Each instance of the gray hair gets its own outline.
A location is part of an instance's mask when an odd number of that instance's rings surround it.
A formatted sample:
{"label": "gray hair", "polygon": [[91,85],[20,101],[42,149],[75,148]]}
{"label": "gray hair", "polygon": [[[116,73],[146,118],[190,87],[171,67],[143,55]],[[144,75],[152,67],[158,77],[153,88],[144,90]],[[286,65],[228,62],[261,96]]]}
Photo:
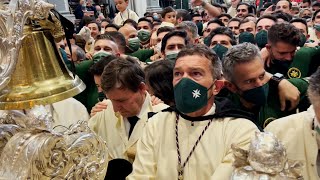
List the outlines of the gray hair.
{"label": "gray hair", "polygon": [[198,36],[198,29],[195,23],[191,21],[184,21],[180,23],[177,27],[178,30],[183,30],[188,31],[192,33],[192,38],[197,38]]}
{"label": "gray hair", "polygon": [[308,92],[308,96],[310,100],[310,102],[314,105],[319,105],[320,103],[320,72],[320,68],[318,68],[316,72],[313,74],[312,75],[309,80]]}
{"label": "gray hair", "polygon": [[204,45],[198,44],[199,45],[189,46],[188,46],[179,52],[178,57],[177,55],[177,60],[182,57],[188,56],[197,55],[207,58],[211,63],[212,66],[210,68],[214,79],[221,79],[222,71],[222,66],[221,61],[215,52],[213,51],[208,47]]}
{"label": "gray hair", "polygon": [[76,48],[76,52],[75,50],[76,54],[76,58],[77,57],[76,61],[83,61],[86,57],[85,51],[83,49],[76,45],[72,45],[71,49],[72,48]]}
{"label": "gray hair", "polygon": [[259,51],[258,47],[253,44],[249,43],[243,43],[238,45],[237,45],[230,48],[227,52],[224,57],[223,64],[223,74],[226,80],[233,82],[234,78],[234,69],[237,64],[241,64],[246,63],[253,61],[257,57],[262,60]]}

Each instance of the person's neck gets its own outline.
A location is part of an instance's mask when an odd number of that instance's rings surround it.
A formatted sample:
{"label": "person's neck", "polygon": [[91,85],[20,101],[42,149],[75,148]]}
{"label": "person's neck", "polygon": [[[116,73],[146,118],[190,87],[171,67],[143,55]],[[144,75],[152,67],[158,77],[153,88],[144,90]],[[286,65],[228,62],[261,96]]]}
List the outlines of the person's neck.
{"label": "person's neck", "polygon": [[251,110],[256,106],[255,104],[248,102],[244,99],[241,97],[240,96],[240,101],[243,106],[248,109]]}
{"label": "person's neck", "polygon": [[212,101],[208,101],[207,105],[199,110],[191,113],[187,113],[186,115],[192,117],[198,117],[203,116],[212,108],[214,101],[215,100],[210,100]]}
{"label": "person's neck", "polygon": [[121,12],[122,14],[127,11],[127,8],[122,11]]}

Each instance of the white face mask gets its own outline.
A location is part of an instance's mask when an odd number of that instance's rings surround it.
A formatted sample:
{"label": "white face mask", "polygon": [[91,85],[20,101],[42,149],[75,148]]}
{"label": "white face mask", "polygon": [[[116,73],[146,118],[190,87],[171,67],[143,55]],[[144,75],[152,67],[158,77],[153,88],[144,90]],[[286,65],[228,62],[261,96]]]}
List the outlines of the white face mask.
{"label": "white face mask", "polygon": [[156,44],[155,49],[157,52],[161,52],[161,48],[162,42],[160,42]]}
{"label": "white face mask", "polygon": [[166,56],[174,54],[177,54],[181,51],[179,50],[175,50],[171,51],[167,51],[166,53]]}
{"label": "white face mask", "polygon": [[105,32],[105,28],[101,28],[101,34],[104,34]]}
{"label": "white face mask", "polygon": [[110,52],[100,49],[102,50],[94,52],[93,56],[98,55],[96,54],[102,53],[108,55],[112,55],[112,52]]}

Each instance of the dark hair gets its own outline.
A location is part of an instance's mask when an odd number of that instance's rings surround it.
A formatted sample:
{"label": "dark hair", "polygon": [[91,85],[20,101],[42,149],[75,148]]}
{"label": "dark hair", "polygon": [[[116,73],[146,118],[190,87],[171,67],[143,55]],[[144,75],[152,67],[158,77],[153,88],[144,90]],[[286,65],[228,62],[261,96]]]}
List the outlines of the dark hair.
{"label": "dark hair", "polygon": [[207,23],[207,28],[210,24],[215,23],[221,26],[225,26],[223,22],[220,20],[216,18],[215,18],[211,20]]}
{"label": "dark hair", "polygon": [[302,3],[309,3],[310,6],[311,4],[311,0],[303,0]]}
{"label": "dark hair", "polygon": [[190,14],[187,10],[183,9],[178,9],[177,12],[176,19],[178,19],[182,18],[182,21],[191,21],[192,19]]}
{"label": "dark hair", "polygon": [[260,8],[257,12],[257,17],[261,17],[261,12],[266,10],[266,8]]}
{"label": "dark hair", "polygon": [[256,28],[258,23],[258,22],[263,19],[268,19],[274,21],[276,24],[277,22],[277,18],[271,15],[264,15],[259,18],[258,19],[256,22]]}
{"label": "dark hair", "polygon": [[246,19],[241,20],[239,26],[239,27],[243,24],[245,23],[252,22],[256,24],[256,23],[250,20],[245,18]]}
{"label": "dark hair", "polygon": [[138,26],[138,23],[135,21],[131,19],[126,19],[128,20],[124,21],[123,26],[127,24],[132,25],[130,26],[134,27],[136,30]]}
{"label": "dark hair", "polygon": [[165,26],[161,27],[157,30],[157,36],[161,33],[166,32],[170,32],[175,30],[173,27]]}
{"label": "dark hair", "polygon": [[239,22],[239,26],[240,25],[241,19],[234,17],[236,18],[231,18],[228,23],[228,26],[230,22],[235,21]]}
{"label": "dark hair", "polygon": [[108,24],[105,28],[110,28],[108,27],[114,28],[118,31],[120,28],[118,25],[112,23]]}
{"label": "dark hair", "polygon": [[282,19],[287,22],[289,22],[292,18],[293,17],[289,14],[281,11],[277,11],[271,14],[278,19],[278,18]]}
{"label": "dark hair", "polygon": [[320,2],[316,1],[314,2],[313,2],[311,7],[318,6],[320,7]]}
{"label": "dark hair", "polygon": [[181,31],[175,30],[173,31],[168,33],[163,37],[161,45],[161,52],[164,52],[165,50],[165,48],[167,44],[168,39],[169,39],[174,36],[178,36],[184,39],[185,41],[186,46],[188,43],[187,33],[185,31]]}
{"label": "dark hair", "polygon": [[281,41],[282,42],[290,44],[296,46],[298,46],[300,41],[300,31],[291,24],[285,22],[285,23],[276,24],[270,27],[270,28],[268,31],[268,41],[274,44]]}
{"label": "dark hair", "polygon": [[201,17],[201,15],[197,13],[193,14],[192,15],[192,19],[195,17]]}
{"label": "dark hair", "polygon": [[227,27],[219,27],[217,28],[212,31],[211,32],[208,37],[209,37],[210,41],[210,44],[206,46],[210,46],[212,38],[216,35],[225,35],[229,37],[231,39],[230,42],[232,45],[236,45],[236,40],[234,36],[232,31]]}
{"label": "dark hair", "polygon": [[227,17],[229,20],[233,18],[232,17],[231,15],[226,13],[223,13],[221,14],[217,17],[218,19],[222,17]]}
{"label": "dark hair", "polygon": [[227,13],[228,9],[225,5],[226,4],[221,4],[221,7],[224,12]]}
{"label": "dark hair", "polygon": [[134,92],[137,92],[141,83],[144,82],[145,76],[145,75],[142,69],[138,63],[132,58],[128,56],[126,59],[119,57],[113,60],[105,67],[103,72],[101,76],[101,87],[105,93],[115,88],[126,89],[128,89]]}
{"label": "dark hair", "polygon": [[80,48],[85,49],[86,42],[82,36],[78,35],[74,35],[74,38],[73,39],[75,40],[75,44],[80,47]]}
{"label": "dark hair", "polygon": [[222,70],[222,66],[221,61],[215,52],[210,49],[210,48],[206,46],[201,44],[196,44],[198,45],[187,46],[187,48],[182,49],[178,54],[177,58],[176,58],[177,60],[182,57],[189,56],[198,55],[206,58],[210,61],[212,66],[210,67],[212,74],[213,78],[220,79],[221,77]]}
{"label": "dark hair", "polygon": [[165,15],[168,13],[175,12],[175,10],[170,6],[163,8],[163,9],[161,13],[162,18],[165,18]]}
{"label": "dark hair", "polygon": [[138,22],[139,23],[143,21],[147,22],[151,30],[152,28],[153,30],[153,23],[148,19],[144,17],[143,17],[139,19]]}
{"label": "dark hair", "polygon": [[114,38],[105,33],[106,34],[102,34],[98,35],[95,41],[95,43],[99,40],[104,39],[112,41],[116,43]]}
{"label": "dark hair", "polygon": [[106,32],[105,35],[108,35],[114,39],[114,41],[118,46],[118,48],[121,53],[125,53],[126,43],[126,42],[125,38],[123,34],[117,31],[113,31],[115,32]]}
{"label": "dark hair", "polygon": [[99,24],[98,22],[94,20],[94,21],[89,22],[87,25],[95,23],[93,24],[96,24],[100,32],[101,30],[100,22]]}
{"label": "dark hair", "polygon": [[173,70],[174,66],[173,62],[172,62],[168,60],[164,60],[160,61],[157,61],[148,66],[144,69],[146,78],[146,83],[150,86],[152,91],[154,95],[164,101],[165,104],[169,105],[173,105],[174,103],[174,97],[172,79],[173,81]]}
{"label": "dark hair", "polygon": [[319,106],[320,89],[320,83],[319,85],[320,77],[320,68],[318,68],[310,77],[308,91],[308,96],[312,104]]}
{"label": "dark hair", "polygon": [[101,20],[101,24],[103,22],[108,22],[110,24],[113,22],[110,20],[111,19],[107,17],[107,18]]}
{"label": "dark hair", "polygon": [[263,9],[264,7],[266,9],[272,5],[275,5],[271,2],[267,2],[263,5]]}
{"label": "dark hair", "polygon": [[319,9],[314,12],[312,17],[312,21],[314,21],[316,16],[320,11],[320,9]]}
{"label": "dark hair", "polygon": [[113,55],[109,55],[109,56],[104,57],[96,63],[91,66],[89,70],[89,73],[93,74],[91,75],[101,76],[105,67],[113,60],[117,58],[117,57]]}
{"label": "dark hair", "polygon": [[297,22],[301,23],[305,25],[307,34],[308,34],[308,26],[306,20],[302,18],[296,18],[292,20],[291,19],[290,24],[291,24],[295,22]]}
{"label": "dark hair", "polygon": [[145,12],[144,14],[145,18],[147,16],[151,16],[152,18],[153,14],[150,12]]}
{"label": "dark hair", "polygon": [[243,5],[247,6],[248,12],[249,13],[255,14],[255,8],[247,3],[241,2],[237,5],[236,9],[239,9],[237,8],[241,5]]}

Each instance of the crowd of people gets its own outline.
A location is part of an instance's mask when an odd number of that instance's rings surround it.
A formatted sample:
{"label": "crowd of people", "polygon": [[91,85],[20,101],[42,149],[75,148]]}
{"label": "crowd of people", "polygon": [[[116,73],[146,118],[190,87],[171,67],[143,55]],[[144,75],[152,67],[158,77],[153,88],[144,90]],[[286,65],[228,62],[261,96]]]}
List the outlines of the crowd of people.
{"label": "crowd of people", "polygon": [[[90,116],[88,123],[90,128],[105,141],[108,148],[108,157],[109,165],[107,175],[130,179],[230,179],[233,169],[232,143],[247,150],[256,131],[266,131],[274,133],[286,147],[288,159],[304,162],[302,178],[312,180],[319,179],[320,169],[320,158],[318,154],[320,147],[320,68],[318,70],[320,53],[320,2],[308,0],[297,1],[281,0],[274,2],[263,2],[255,5],[237,0],[232,0],[230,5],[209,3],[204,0],[191,0],[192,9],[188,10],[166,7],[160,12],[146,12],[142,18],[128,8],[128,0],[114,0],[118,12],[114,19],[105,18],[99,5],[94,6],[90,0],[81,0],[75,11],[76,18],[81,19],[77,34],[70,40],[72,45],[68,46],[65,40],[57,44],[66,65],[77,74],[86,85],[86,89],[74,98],[85,106]],[[126,174],[118,163],[119,159],[129,161],[133,169]]]}

